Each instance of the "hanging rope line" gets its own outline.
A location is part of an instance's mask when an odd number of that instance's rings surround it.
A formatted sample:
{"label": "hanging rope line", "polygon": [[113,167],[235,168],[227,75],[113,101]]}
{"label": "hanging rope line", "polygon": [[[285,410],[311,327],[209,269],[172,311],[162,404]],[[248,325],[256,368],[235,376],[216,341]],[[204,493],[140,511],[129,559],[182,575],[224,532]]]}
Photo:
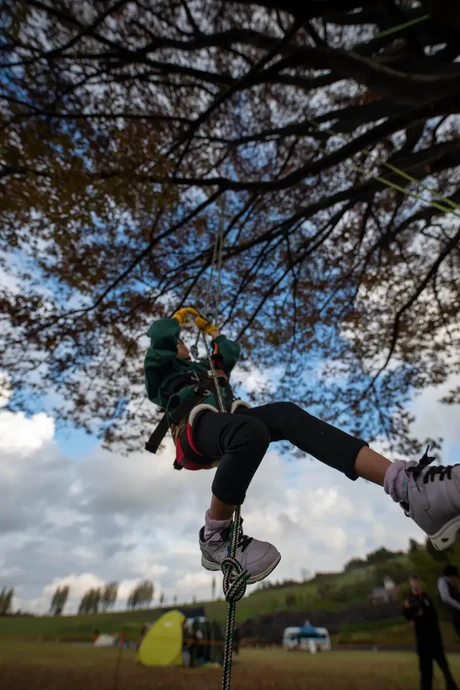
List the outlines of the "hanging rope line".
{"label": "hanging rope line", "polygon": [[[236,603],[245,595],[249,575],[236,558],[236,551],[242,531],[241,507],[237,506],[234,513],[227,558],[222,561],[223,583],[223,592],[228,605],[225,633],[222,684],[222,690],[230,690],[233,657],[234,635],[236,612]],[[224,412],[225,410],[218,380],[208,343],[205,334],[201,333],[203,343],[206,349],[207,356],[217,396],[219,411]]]}
{"label": "hanging rope line", "polygon": [[[221,277],[223,258],[224,230],[225,224],[225,199],[223,194],[219,201],[220,210],[219,221],[214,244],[208,279],[204,295],[204,299],[203,316],[208,320],[213,322],[218,326],[218,317],[220,304],[221,282]],[[197,360],[199,356],[198,344],[200,339],[200,333],[198,333],[195,342],[190,349],[192,356]]]}
{"label": "hanging rope line", "polygon": [[[350,160],[349,163],[352,168],[364,176],[372,178],[393,189],[405,195],[416,199],[426,205],[428,205],[447,214],[452,214],[460,218],[460,206],[453,201],[447,198],[425,185],[419,180],[410,175],[396,166],[382,159],[377,159],[376,163],[386,167],[399,176],[410,181],[423,189],[447,205],[444,205],[432,199],[426,199],[422,196],[380,175],[374,174]],[[310,118],[306,118],[314,127],[320,131],[329,133],[332,136],[340,136],[340,134],[332,129],[327,127],[323,128],[318,122]],[[317,149],[325,155],[329,155],[329,152],[322,146],[317,144]],[[372,155],[369,149],[365,148],[361,150],[368,155]]]}
{"label": "hanging rope line", "polygon": [[[222,684],[222,690],[230,690],[233,656],[234,634],[236,611],[236,604],[245,594],[249,575],[236,558],[236,552],[242,531],[241,507],[237,506],[234,513],[228,549],[228,556],[222,561],[223,583],[223,592],[228,605],[225,633]],[[217,324],[221,290],[225,218],[224,214],[225,202],[221,197],[219,222],[214,245],[210,271],[205,296],[205,317]],[[201,336],[205,350],[216,393],[219,411],[225,411],[222,395],[211,352],[204,332],[198,334],[198,338]],[[198,339],[194,347],[197,353]]]}
{"label": "hanging rope line", "polygon": [[428,20],[430,18],[430,14],[426,14],[421,16],[400,24],[391,27],[378,33],[371,38],[375,39],[382,38],[399,32],[418,24]]}
{"label": "hanging rope line", "polygon": [[225,195],[221,195],[219,202],[220,210],[218,228],[216,234],[210,271],[205,296],[205,311],[211,313],[214,321],[217,325],[220,303],[221,281],[225,220]]}
{"label": "hanging rope line", "polygon": [[222,685],[222,690],[230,690],[231,686],[231,679],[233,655],[234,637],[234,632],[236,613],[236,604],[244,595],[246,591],[247,581],[249,576],[248,572],[244,570],[239,562],[236,558],[236,551],[242,529],[242,522],[240,506],[237,506],[234,514],[232,532],[231,531],[229,554],[223,561],[222,565],[223,575],[223,590],[228,606],[225,634]]}

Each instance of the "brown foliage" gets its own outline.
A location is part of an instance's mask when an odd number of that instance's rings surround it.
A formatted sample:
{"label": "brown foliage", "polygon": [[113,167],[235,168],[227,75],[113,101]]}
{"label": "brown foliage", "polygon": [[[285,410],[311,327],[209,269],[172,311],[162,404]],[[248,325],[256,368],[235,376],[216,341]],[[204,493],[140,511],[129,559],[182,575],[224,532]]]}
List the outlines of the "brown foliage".
{"label": "brown foliage", "polygon": [[[0,217],[0,269],[6,277],[0,290],[1,335],[0,366],[10,374],[15,392],[11,406],[34,409],[37,397],[51,391],[60,395],[55,414],[128,449],[140,446],[153,410],[144,403],[142,362],[147,324],[185,301],[203,306],[214,232],[224,222],[225,247],[220,313],[228,332],[242,340],[248,361],[277,370],[273,389],[259,398],[288,397],[366,436],[382,435],[402,452],[416,452],[421,445],[410,438],[410,416],[403,407],[414,391],[444,382],[460,369],[459,352],[459,146],[460,68],[456,58],[459,38],[455,21],[448,27],[423,6],[352,2],[279,3],[176,1],[91,2],[26,0],[5,3],[0,120],[0,183],[4,200]],[[413,19],[422,21],[391,34],[384,31]]]}

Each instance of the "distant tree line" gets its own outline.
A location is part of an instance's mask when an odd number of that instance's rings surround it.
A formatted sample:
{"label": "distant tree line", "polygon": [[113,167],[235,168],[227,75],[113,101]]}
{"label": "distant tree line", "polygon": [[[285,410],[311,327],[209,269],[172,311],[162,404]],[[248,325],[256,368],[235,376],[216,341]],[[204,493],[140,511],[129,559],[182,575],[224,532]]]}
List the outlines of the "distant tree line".
{"label": "distant tree line", "polygon": [[[154,595],[154,584],[150,581],[146,580],[146,581],[141,582],[132,589],[127,601],[127,608],[131,610],[146,608],[150,605]],[[160,597],[160,605],[163,603],[162,598],[164,601],[164,596],[163,593]]]}
{"label": "distant tree line", "polygon": [[[364,558],[354,558],[347,562],[344,569],[346,571],[371,565],[373,565],[387,561],[397,556],[403,555],[404,551],[392,551],[382,547],[370,553]],[[410,543],[410,551],[412,547]]]}
{"label": "distant tree line", "polygon": [[14,594],[14,588],[7,589],[6,587],[1,590],[0,595],[0,616],[12,615],[12,606]]}
{"label": "distant tree line", "polygon": [[92,588],[86,591],[81,600],[78,611],[81,614],[107,612],[112,609],[116,601],[118,593],[118,582],[111,582],[100,588]]}
{"label": "distant tree line", "polygon": [[[117,600],[119,586],[118,582],[111,582],[101,587],[91,588],[84,592],[78,607],[78,614],[93,614],[104,613],[112,610]],[[129,594],[126,605],[129,610],[145,609],[151,606],[155,591],[153,582],[145,580],[135,585]],[[49,611],[51,615],[58,616],[62,614],[69,598],[71,588],[67,585],[56,587],[51,600]],[[9,591],[3,590],[0,601],[0,616],[4,608],[7,613],[11,608],[11,602],[14,590]],[[159,594],[159,605],[163,606],[167,601],[164,593]],[[177,606],[177,596],[173,596],[173,604]]]}
{"label": "distant tree line", "polygon": [[57,587],[53,595],[50,606],[50,614],[57,616],[61,615],[64,608],[66,604],[69,594],[70,589],[68,585],[61,587]]}
{"label": "distant tree line", "polygon": [[265,580],[259,583],[256,589],[259,590],[265,590],[269,589],[271,590],[275,589],[279,589],[290,586],[297,585],[300,583],[296,580],[290,579],[282,580],[271,582]]}

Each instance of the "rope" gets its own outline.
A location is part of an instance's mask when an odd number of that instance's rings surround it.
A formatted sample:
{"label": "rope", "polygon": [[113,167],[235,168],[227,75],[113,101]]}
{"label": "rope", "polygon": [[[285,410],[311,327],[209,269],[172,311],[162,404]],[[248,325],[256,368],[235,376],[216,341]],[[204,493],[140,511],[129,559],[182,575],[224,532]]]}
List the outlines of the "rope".
{"label": "rope", "polygon": [[[431,189],[418,180],[396,166],[380,159],[375,162],[386,167],[396,174],[414,183],[445,203],[445,205],[431,199],[426,199],[419,194],[413,192],[382,176],[371,173],[351,160],[349,162],[350,167],[365,176],[374,179],[391,188],[405,195],[416,199],[426,205],[428,205],[447,214],[451,214],[460,217],[460,206],[451,200],[441,195],[435,190]],[[326,132],[334,136],[339,136],[341,135],[329,127],[322,128],[320,124],[313,119],[308,118],[309,122],[320,131]],[[328,152],[323,146],[317,144],[317,149],[327,156]],[[371,152],[366,148],[362,151],[369,155]]]}
{"label": "rope", "polygon": [[[225,633],[222,684],[222,690],[230,690],[233,658],[234,632],[236,613],[236,604],[245,594],[249,573],[245,570],[236,558],[236,552],[242,530],[241,506],[237,506],[234,513],[233,522],[228,550],[228,554],[222,563],[223,581],[223,592],[228,605]],[[201,334],[213,380],[220,413],[225,411],[219,383],[209,347],[204,333]],[[216,239],[216,246],[215,256],[218,263],[218,288],[217,295],[220,295],[220,276],[222,264],[223,230],[223,224],[219,225],[219,235]]]}
{"label": "rope", "polygon": [[426,14],[419,17],[397,25],[391,27],[376,34],[373,38],[374,39],[382,38],[399,32],[405,29],[425,21],[430,18],[430,14]]}
{"label": "rope", "polygon": [[218,379],[212,358],[212,355],[209,349],[208,344],[206,340],[205,333],[201,332],[202,339],[205,347],[209,365],[217,398],[219,410],[220,412],[224,412],[225,410],[224,404],[222,399],[222,395]]}
{"label": "rope", "polygon": [[234,514],[232,531],[230,540],[229,555],[222,561],[223,581],[223,590],[228,606],[225,636],[222,683],[222,690],[230,690],[231,686],[231,679],[233,656],[234,631],[236,612],[236,604],[245,594],[249,574],[244,570],[239,562],[236,558],[236,551],[241,531],[241,525],[242,521],[241,517],[240,506],[237,506]]}
{"label": "rope", "polygon": [[[120,639],[119,641],[119,648],[117,656],[116,661],[114,672],[113,683],[112,690],[117,690],[119,682],[119,672],[122,654],[124,643],[120,645]],[[124,637],[123,628],[120,637]]]}
{"label": "rope", "polygon": [[219,312],[220,301],[221,285],[221,278],[223,259],[224,230],[224,211],[225,209],[223,197],[222,198],[220,219],[219,222],[219,231],[216,240],[216,244],[218,244],[217,253],[218,258],[215,297],[215,322],[217,323]]}
{"label": "rope", "polygon": [[[217,324],[219,310],[221,287],[221,276],[223,260],[224,228],[224,220],[225,200],[223,194],[220,198],[220,213],[218,229],[216,233],[209,275],[205,292],[204,303],[204,315],[206,319]],[[196,360],[199,356],[198,345],[200,337],[200,333],[198,333],[195,342],[190,349],[191,353]],[[212,297],[214,304],[211,304]],[[213,278],[215,282],[213,286]]]}
{"label": "rope", "polygon": [[223,194],[220,198],[220,212],[218,228],[216,233],[210,272],[205,295],[205,310],[206,316],[211,315],[216,325],[219,311],[221,287],[221,277],[223,258],[224,230],[225,224],[225,198]]}

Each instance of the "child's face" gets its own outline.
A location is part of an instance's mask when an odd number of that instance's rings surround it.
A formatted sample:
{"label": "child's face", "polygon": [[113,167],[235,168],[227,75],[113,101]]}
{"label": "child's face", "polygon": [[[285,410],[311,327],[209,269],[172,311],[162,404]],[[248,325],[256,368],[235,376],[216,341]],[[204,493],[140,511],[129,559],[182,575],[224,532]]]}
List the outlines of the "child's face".
{"label": "child's face", "polygon": [[181,341],[179,341],[177,345],[177,357],[180,359],[190,359],[190,354],[188,349],[185,344]]}

